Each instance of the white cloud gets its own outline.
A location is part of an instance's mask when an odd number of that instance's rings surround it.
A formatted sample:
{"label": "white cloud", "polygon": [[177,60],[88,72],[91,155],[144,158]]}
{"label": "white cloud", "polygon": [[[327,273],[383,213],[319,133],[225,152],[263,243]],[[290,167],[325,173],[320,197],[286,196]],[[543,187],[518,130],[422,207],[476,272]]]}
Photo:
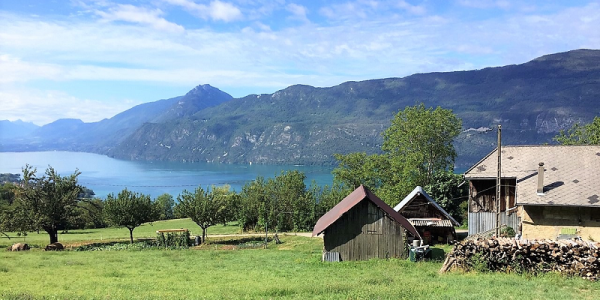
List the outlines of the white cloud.
{"label": "white cloud", "polygon": [[306,7],[293,3],[291,3],[286,6],[286,10],[288,10],[294,17],[295,18],[304,21],[308,21],[307,16],[308,11]]}
{"label": "white cloud", "polygon": [[[109,15],[123,22],[108,22],[79,18],[54,20],[10,14],[0,12],[0,75],[0,100],[3,116],[9,114],[5,107],[14,107],[11,101],[22,102],[14,111],[15,119],[36,120],[46,115],[53,120],[59,117],[68,117],[73,106],[89,119],[108,117],[125,108],[96,95],[78,99],[65,92],[49,91],[23,92],[35,87],[35,80],[71,82],[122,81],[159,83],[188,88],[205,82],[227,91],[231,89],[253,92],[270,92],[298,83],[329,87],[344,81],[406,76],[415,73],[468,69],[524,62],[540,55],[579,48],[600,48],[600,5],[594,4],[546,13],[507,12],[490,19],[474,20],[450,14],[429,16],[415,15],[409,18],[382,11],[398,2],[353,1],[320,9],[321,14],[329,14],[333,21],[319,24],[316,15],[312,21],[289,27],[263,20],[249,20],[243,30],[236,24],[230,28],[220,24],[218,31],[204,25],[201,29],[187,29],[176,35],[167,30],[156,30],[153,22],[172,11],[143,8],[140,15],[123,13],[140,11],[123,9],[118,14],[108,6],[101,9]],[[167,0],[188,10],[201,5],[188,0]],[[302,8],[280,5],[280,12],[289,9],[303,16]],[[76,102],[85,100],[93,110],[87,111]],[[19,89],[4,86],[19,84]],[[214,19],[206,10],[205,18]],[[28,112],[36,117],[26,118]],[[47,105],[45,101],[54,105],[55,109]],[[55,99],[68,99],[62,103]],[[26,106],[37,110],[25,110]]]}
{"label": "white cloud", "polygon": [[60,66],[43,63],[36,63],[24,62],[17,58],[7,54],[2,54],[0,57],[0,72],[3,76],[0,76],[0,84],[29,81],[31,80],[49,78],[55,78],[60,74],[61,70]]}
{"label": "white cloud", "polygon": [[403,0],[399,0],[401,1],[398,1],[397,6],[407,11],[412,14],[417,15],[424,15],[426,12],[426,10],[424,6],[414,5],[412,5],[407,2]]}
{"label": "white cloud", "polygon": [[96,14],[101,17],[105,21],[111,22],[114,21],[122,21],[149,25],[155,29],[173,32],[180,32],[185,31],[183,27],[177,24],[168,21],[160,17],[164,13],[159,9],[152,10],[134,6],[132,5],[125,5],[119,4],[118,6],[112,7],[106,12],[97,10]]}
{"label": "white cloud", "polygon": [[511,8],[512,5],[511,5],[510,1],[504,0],[458,0],[458,4],[463,5],[461,6],[483,9],[496,8],[507,9]]}
{"label": "white cloud", "polygon": [[100,100],[82,99],[77,98],[60,91],[47,90],[15,89],[4,86],[0,86],[0,104],[0,120],[9,120],[14,121],[18,119],[24,120],[40,125],[44,125],[61,118],[70,118],[81,119],[86,122],[92,122],[99,121],[107,117],[111,117],[140,103],[128,100],[123,100],[112,102],[108,102]]}
{"label": "white cloud", "polygon": [[198,4],[191,0],[163,0],[166,2],[171,4],[180,6],[191,12],[197,16],[204,19],[210,19],[220,21],[229,22],[237,20],[243,17],[241,12],[239,8],[233,4],[216,0],[210,2],[209,5]]}

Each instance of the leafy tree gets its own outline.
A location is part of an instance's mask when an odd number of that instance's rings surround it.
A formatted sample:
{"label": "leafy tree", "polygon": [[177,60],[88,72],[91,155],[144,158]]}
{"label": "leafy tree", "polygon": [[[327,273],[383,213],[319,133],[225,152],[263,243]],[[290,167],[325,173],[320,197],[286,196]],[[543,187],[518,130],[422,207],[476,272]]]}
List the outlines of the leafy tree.
{"label": "leafy tree", "polygon": [[175,218],[174,211],[173,211],[175,204],[175,202],[172,195],[166,193],[159,196],[155,199],[155,204],[159,213],[159,220],[169,220]]}
{"label": "leafy tree", "polygon": [[244,231],[253,230],[257,229],[261,207],[267,199],[266,192],[266,182],[263,177],[258,177],[254,180],[245,184],[242,189],[239,200],[239,205],[237,211],[237,221]]}
{"label": "leafy tree", "polygon": [[385,169],[389,168],[388,162],[385,157],[377,154],[369,155],[363,152],[358,152],[356,153],[350,153],[346,155],[334,154],[334,157],[338,160],[339,164],[332,172],[337,182],[345,183],[350,188],[354,189],[361,185],[366,186],[373,190],[378,189],[383,184],[381,175]]}
{"label": "leafy tree", "polygon": [[23,169],[23,185],[16,188],[16,196],[13,203],[12,214],[13,221],[10,225],[14,230],[21,231],[43,229],[49,234],[50,239],[50,243],[58,242],[58,230],[62,230],[68,228],[68,223],[72,216],[76,214],[76,209],[81,200],[77,197],[83,188],[77,184],[77,177],[81,174],[77,170],[70,176],[60,176],[52,167],[48,167],[44,175],[40,177],[36,176],[36,169],[26,165]]}
{"label": "leafy tree", "polygon": [[4,233],[10,229],[10,222],[12,213],[11,212],[11,205],[13,204],[15,197],[15,191],[17,186],[11,183],[0,184],[0,235],[4,235],[8,237],[9,236]]}
{"label": "leafy tree", "polygon": [[236,220],[236,211],[239,205],[239,195],[235,191],[231,190],[230,185],[224,185],[222,186],[213,186],[210,191],[210,194],[213,199],[219,203],[219,210],[217,213],[219,220],[219,222],[225,225],[229,222]]}
{"label": "leafy tree", "polygon": [[268,180],[266,186],[266,200],[261,207],[259,215],[259,224],[272,228],[278,231],[286,231],[294,229],[302,230],[307,227],[307,219],[312,223],[311,213],[314,202],[307,198],[306,186],[304,182],[305,178],[305,174],[296,170],[291,171],[283,171],[277,176]]}
{"label": "leafy tree", "polygon": [[426,107],[422,104],[411,107],[407,107],[395,115],[391,125],[383,134],[384,141],[381,148],[384,154],[377,154],[369,156],[363,153],[354,153],[336,156],[340,164],[333,172],[334,178],[350,187],[356,187],[359,183],[376,192],[386,202],[391,205],[395,204],[404,197],[417,185],[425,186],[431,183],[436,173],[452,169],[456,155],[453,143],[454,138],[460,133],[461,126],[461,120],[454,115],[451,110],[443,109],[439,107],[435,109]]}
{"label": "leafy tree", "polygon": [[461,175],[455,174],[451,171],[438,172],[434,174],[433,179],[430,184],[424,187],[428,194],[445,210],[456,220],[460,223],[463,222],[466,212],[462,203],[467,202],[468,188],[465,184],[461,185],[464,179]]}
{"label": "leafy tree", "polygon": [[75,210],[75,213],[69,221],[69,229],[75,229],[98,228],[103,228],[107,225],[104,219],[103,210],[104,202],[98,198],[94,198],[79,202]]}
{"label": "leafy tree", "polygon": [[417,185],[425,186],[431,183],[435,173],[445,171],[453,168],[456,154],[453,144],[454,139],[460,132],[462,124],[460,119],[449,110],[438,107],[436,109],[428,108],[422,104],[411,107],[407,107],[404,111],[398,112],[392,121],[392,125],[383,133],[384,139],[382,147],[391,168],[382,175],[389,181],[385,189],[389,191],[388,195],[400,199],[405,196]]}
{"label": "leafy tree", "polygon": [[113,193],[109,194],[104,204],[103,211],[109,223],[116,226],[125,227],[130,231],[130,242],[133,243],[133,230],[144,223],[155,221],[158,217],[157,211],[154,204],[151,200],[149,195],[144,195],[123,189],[116,198]]}
{"label": "leafy tree", "polygon": [[206,191],[200,187],[197,187],[194,193],[191,193],[186,190],[178,196],[178,203],[175,207],[176,214],[180,216],[191,218],[196,224],[202,228],[202,242],[205,242],[206,238],[206,232],[207,228],[222,222],[223,218],[220,214],[224,211],[221,206],[223,205],[221,197],[214,197],[218,194],[211,191]]}
{"label": "leafy tree", "polygon": [[561,130],[559,134],[553,139],[563,145],[600,145],[600,117],[595,117],[591,123],[584,125],[577,123],[572,126],[567,132]]}
{"label": "leafy tree", "polygon": [[349,187],[346,185],[338,181],[334,181],[333,185],[329,186],[327,185],[323,186],[319,186],[314,183],[310,185],[309,191],[310,195],[314,200],[316,204],[315,211],[315,220],[326,213],[330,210],[348,195],[352,192],[353,188]]}

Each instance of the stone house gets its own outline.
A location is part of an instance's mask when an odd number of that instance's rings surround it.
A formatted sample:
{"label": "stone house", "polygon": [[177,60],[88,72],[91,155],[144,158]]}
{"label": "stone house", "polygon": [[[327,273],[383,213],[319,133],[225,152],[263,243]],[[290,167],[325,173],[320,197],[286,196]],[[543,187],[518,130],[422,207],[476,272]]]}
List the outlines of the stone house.
{"label": "stone house", "polygon": [[[600,241],[600,146],[502,146],[501,158],[500,224],[506,224],[527,239],[554,239],[578,236],[587,240]],[[496,228],[496,182],[498,163],[497,148],[465,172],[464,178],[469,181],[469,234],[475,234]]]}

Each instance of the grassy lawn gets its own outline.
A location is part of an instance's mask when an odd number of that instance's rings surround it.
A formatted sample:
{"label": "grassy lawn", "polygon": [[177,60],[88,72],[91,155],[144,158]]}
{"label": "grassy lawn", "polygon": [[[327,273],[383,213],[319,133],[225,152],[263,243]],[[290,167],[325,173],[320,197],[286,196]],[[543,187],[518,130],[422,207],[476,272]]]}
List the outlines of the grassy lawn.
{"label": "grassy lawn", "polygon": [[[442,262],[426,262],[414,263],[398,259],[357,262],[321,263],[322,239],[281,234],[282,245],[270,244],[268,249],[257,248],[253,249],[243,248],[240,244],[260,238],[209,238],[209,244],[186,250],[84,251],[45,252],[38,248],[27,252],[12,252],[0,251],[0,299],[256,299],[291,298],[298,299],[530,299],[597,299],[600,292],[600,284],[577,278],[566,278],[553,274],[537,277],[512,274],[456,272],[442,275],[437,274]],[[225,226],[222,233],[227,233],[228,227],[236,230],[237,226]],[[107,234],[116,229],[103,229],[102,234]],[[167,224],[184,224],[184,219]],[[127,229],[119,235],[125,239]],[[150,227],[152,234],[157,227]]]}
{"label": "grassy lawn", "polygon": [[[58,236],[59,242],[67,245],[71,243],[85,241],[124,240],[129,240],[129,229],[123,228],[87,229],[81,230],[71,230]],[[190,219],[175,219],[144,224],[133,231],[134,239],[152,238],[156,238],[156,231],[162,229],[170,229],[187,228],[191,235],[202,235],[202,229]],[[45,232],[40,230],[40,233],[32,232],[24,237],[19,237],[14,233],[8,233],[11,238],[9,241],[5,236],[0,236],[0,246],[7,246],[19,242],[24,242],[34,246],[44,248],[49,242],[49,235]],[[229,223],[228,226],[216,225],[208,228],[208,234],[235,234],[240,233],[240,227],[235,223]]]}

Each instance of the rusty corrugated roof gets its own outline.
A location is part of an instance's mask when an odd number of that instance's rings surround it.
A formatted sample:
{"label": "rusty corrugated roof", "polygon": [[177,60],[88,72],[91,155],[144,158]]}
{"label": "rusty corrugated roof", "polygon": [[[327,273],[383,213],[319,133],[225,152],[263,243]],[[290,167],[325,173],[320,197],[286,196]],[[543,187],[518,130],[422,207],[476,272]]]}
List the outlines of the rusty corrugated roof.
{"label": "rusty corrugated roof", "polygon": [[420,236],[412,224],[405,218],[384,202],[362,185],[361,185],[325,214],[317,221],[312,234],[314,236],[321,234],[324,230],[337,221],[341,216],[363,200],[367,200],[370,201],[380,208],[385,211],[387,215],[400,224],[414,236],[420,239]]}
{"label": "rusty corrugated roof", "polygon": [[[502,146],[502,178],[516,178],[517,183],[516,194],[517,205],[539,205],[600,207],[600,146]],[[494,179],[497,175],[497,148],[468,170],[465,174],[465,179],[471,180],[480,179]],[[537,195],[538,166],[539,162],[544,162],[544,195]]]}

